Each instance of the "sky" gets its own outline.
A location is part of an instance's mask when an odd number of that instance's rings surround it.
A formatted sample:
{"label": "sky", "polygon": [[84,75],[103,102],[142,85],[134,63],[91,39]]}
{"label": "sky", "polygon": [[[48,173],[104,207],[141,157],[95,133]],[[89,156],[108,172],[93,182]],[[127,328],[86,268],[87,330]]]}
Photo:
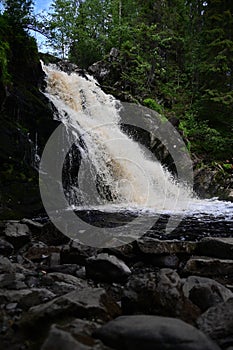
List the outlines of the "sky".
{"label": "sky", "polygon": [[[41,13],[44,10],[48,10],[50,5],[52,2],[52,0],[35,0],[34,3],[34,10],[35,14]],[[39,51],[44,52],[48,52],[50,51],[48,47],[46,45],[46,38],[40,34],[36,32],[31,31],[31,35],[32,35],[36,38],[39,50]]]}

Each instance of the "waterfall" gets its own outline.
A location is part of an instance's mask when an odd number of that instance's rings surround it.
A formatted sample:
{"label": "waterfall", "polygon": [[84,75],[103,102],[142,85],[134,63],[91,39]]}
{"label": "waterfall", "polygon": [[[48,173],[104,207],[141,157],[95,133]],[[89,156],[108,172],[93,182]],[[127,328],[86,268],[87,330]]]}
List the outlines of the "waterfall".
{"label": "waterfall", "polygon": [[[72,127],[73,132],[78,140],[82,140],[82,145],[77,145],[83,161],[86,165],[82,167],[77,175],[78,181],[70,186],[69,193],[71,204],[88,206],[97,205],[115,205],[129,207],[141,207],[154,208],[158,210],[181,210],[186,208],[192,197],[192,191],[187,186],[177,183],[169,172],[154,158],[147,154],[141,145],[124,133],[120,126],[120,117],[121,103],[111,96],[104,93],[98,85],[94,78],[88,75],[83,77],[74,72],[70,74],[60,70],[55,65],[43,66],[46,77],[47,86],[45,94],[55,106],[59,113],[59,119],[68,128]],[[88,187],[88,181],[92,184],[96,191],[93,196]],[[76,198],[77,203],[72,203],[72,198]],[[92,166],[87,172],[88,164]],[[83,185],[88,191],[82,190]]]}

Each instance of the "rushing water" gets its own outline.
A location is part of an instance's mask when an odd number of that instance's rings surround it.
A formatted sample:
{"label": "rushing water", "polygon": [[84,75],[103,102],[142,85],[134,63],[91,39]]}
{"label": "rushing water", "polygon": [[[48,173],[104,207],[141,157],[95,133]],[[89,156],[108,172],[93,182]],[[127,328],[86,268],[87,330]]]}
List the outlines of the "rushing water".
{"label": "rushing water", "polygon": [[[146,218],[161,213],[160,222],[166,222],[168,217],[175,214],[177,218],[181,215],[187,218],[186,226],[181,224],[179,233],[187,231],[187,225],[194,230],[200,222],[205,222],[207,226],[214,228],[213,223],[226,222],[223,226],[223,234],[232,233],[232,203],[215,199],[207,200],[201,200],[195,197],[190,187],[174,180],[173,176],[157,161],[149,156],[140,145],[123,132],[120,126],[120,119],[119,112],[122,105],[111,96],[104,93],[98,86],[95,80],[90,76],[83,77],[76,73],[68,74],[51,65],[47,66],[42,65],[47,77],[47,88],[45,93],[58,110],[60,121],[68,128],[72,127],[72,132],[79,141],[76,147],[82,160],[82,166],[77,168],[65,191],[71,208],[87,219],[87,215],[82,213],[92,213],[96,226],[98,220],[106,222],[106,216],[102,217],[102,213],[110,213],[118,217],[118,224],[123,222],[119,215],[128,216],[140,215]],[[67,164],[71,167],[74,160],[70,151]],[[198,225],[203,230],[202,225]]]}

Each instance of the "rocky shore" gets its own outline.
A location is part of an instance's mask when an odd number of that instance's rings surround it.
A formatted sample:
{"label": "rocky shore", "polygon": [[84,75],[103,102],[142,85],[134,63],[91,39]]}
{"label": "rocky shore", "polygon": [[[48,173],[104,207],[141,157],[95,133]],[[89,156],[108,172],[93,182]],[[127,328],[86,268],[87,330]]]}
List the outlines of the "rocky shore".
{"label": "rocky shore", "polygon": [[92,248],[70,240],[60,232],[49,222],[44,223],[26,219],[19,221],[1,221],[0,229],[0,349],[17,350],[31,349],[52,350],[77,350],[138,349],[215,350],[219,349],[233,350],[233,238],[206,237],[198,241],[167,239],[160,240],[147,235],[132,243],[116,248],[100,249]]}

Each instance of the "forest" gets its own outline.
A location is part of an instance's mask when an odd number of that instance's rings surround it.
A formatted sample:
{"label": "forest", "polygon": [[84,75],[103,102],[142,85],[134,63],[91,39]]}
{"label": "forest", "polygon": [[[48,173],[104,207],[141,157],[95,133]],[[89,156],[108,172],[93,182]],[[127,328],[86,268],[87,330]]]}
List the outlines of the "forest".
{"label": "forest", "polygon": [[[229,0],[162,0],[158,1],[124,0],[53,0],[49,11],[35,15],[32,0],[3,0],[1,4],[2,11],[0,19],[0,55],[1,79],[3,84],[10,84],[11,78],[10,66],[13,52],[17,49],[11,45],[17,39],[9,37],[16,35],[19,41],[25,40],[25,45],[31,45],[34,39],[29,37],[29,29],[41,33],[47,38],[48,45],[54,56],[71,61],[80,67],[86,69],[95,62],[102,61],[110,66],[111,73],[103,83],[105,90],[117,96],[122,96],[126,99],[138,102],[155,110],[170,120],[175,119],[192,155],[202,162],[207,163],[219,162],[225,170],[231,170],[232,164],[233,98],[233,3]],[[109,63],[109,53],[112,48],[116,48],[118,53],[117,58]],[[11,28],[6,34],[6,28]]]}

